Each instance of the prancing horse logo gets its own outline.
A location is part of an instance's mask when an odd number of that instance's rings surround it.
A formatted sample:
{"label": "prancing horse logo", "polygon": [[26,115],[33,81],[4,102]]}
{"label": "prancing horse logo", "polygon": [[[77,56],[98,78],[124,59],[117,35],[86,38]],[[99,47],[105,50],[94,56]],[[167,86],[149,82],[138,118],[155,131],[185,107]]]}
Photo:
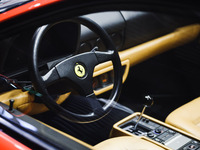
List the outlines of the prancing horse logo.
{"label": "prancing horse logo", "polygon": [[78,63],[76,63],[74,70],[75,70],[75,74],[79,77],[84,77],[85,75],[85,70],[84,66]]}

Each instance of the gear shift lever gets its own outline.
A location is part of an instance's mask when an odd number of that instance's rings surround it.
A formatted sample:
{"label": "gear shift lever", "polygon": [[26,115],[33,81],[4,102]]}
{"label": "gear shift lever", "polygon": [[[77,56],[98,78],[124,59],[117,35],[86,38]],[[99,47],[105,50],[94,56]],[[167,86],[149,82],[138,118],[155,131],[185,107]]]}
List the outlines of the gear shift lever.
{"label": "gear shift lever", "polygon": [[154,102],[152,97],[148,95],[146,96],[145,97],[146,101],[143,108],[141,113],[137,121],[136,122],[135,127],[134,125],[134,130],[136,130],[139,122],[141,120],[142,116],[143,115],[145,110],[147,107],[151,107],[152,106]]}

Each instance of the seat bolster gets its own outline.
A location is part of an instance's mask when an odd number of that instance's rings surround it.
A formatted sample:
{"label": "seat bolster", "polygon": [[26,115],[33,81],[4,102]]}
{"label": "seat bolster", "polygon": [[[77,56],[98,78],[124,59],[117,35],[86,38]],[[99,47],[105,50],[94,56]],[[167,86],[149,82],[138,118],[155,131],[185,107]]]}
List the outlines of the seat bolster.
{"label": "seat bolster", "polygon": [[136,137],[128,136],[121,136],[123,137],[118,137],[109,139],[102,142],[98,144],[93,147],[94,150],[164,150],[164,149],[152,143],[142,139]]}
{"label": "seat bolster", "polygon": [[182,106],[175,110],[171,113],[168,116],[165,121],[166,123],[176,127],[185,131],[195,136],[200,139],[200,96],[192,101]]}

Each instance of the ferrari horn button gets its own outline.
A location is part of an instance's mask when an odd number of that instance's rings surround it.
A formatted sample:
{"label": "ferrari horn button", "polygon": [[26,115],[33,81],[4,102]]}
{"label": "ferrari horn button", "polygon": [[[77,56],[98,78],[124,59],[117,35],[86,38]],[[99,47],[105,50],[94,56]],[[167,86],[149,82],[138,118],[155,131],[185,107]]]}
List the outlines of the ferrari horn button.
{"label": "ferrari horn button", "polygon": [[84,66],[78,63],[76,63],[74,70],[76,75],[81,78],[85,76],[86,73],[85,70]]}

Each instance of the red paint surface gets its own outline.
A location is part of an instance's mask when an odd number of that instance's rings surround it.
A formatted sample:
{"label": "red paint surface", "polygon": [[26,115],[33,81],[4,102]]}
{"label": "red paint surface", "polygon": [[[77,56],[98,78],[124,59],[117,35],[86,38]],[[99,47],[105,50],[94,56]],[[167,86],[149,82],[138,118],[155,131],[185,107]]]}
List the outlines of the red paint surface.
{"label": "red paint surface", "polygon": [[17,141],[11,137],[1,131],[0,132],[0,149],[3,150],[31,150],[31,149]]}
{"label": "red paint surface", "polygon": [[35,0],[30,2],[29,2],[25,4],[12,9],[5,12],[1,14],[0,15],[0,22],[2,22],[12,18],[28,12],[30,11],[37,10],[35,9],[41,8],[48,5],[59,2],[60,1],[62,0]]}

